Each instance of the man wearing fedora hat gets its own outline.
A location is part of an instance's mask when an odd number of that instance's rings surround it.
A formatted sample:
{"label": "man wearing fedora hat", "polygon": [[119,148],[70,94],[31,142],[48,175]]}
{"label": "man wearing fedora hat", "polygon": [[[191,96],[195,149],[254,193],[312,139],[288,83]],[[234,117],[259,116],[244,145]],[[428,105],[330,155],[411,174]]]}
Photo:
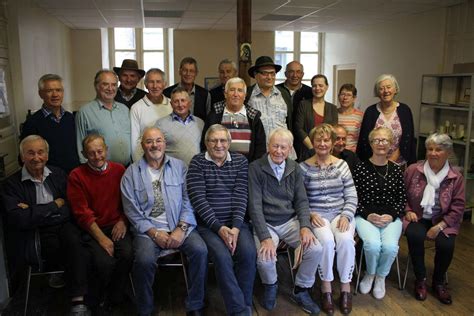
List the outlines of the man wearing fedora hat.
{"label": "man wearing fedora hat", "polygon": [[137,61],[132,59],[124,59],[122,63],[121,67],[113,67],[114,72],[118,75],[120,83],[117,93],[115,97],[115,101],[124,104],[129,108],[136,102],[141,99],[146,95],[146,91],[137,88],[137,84],[145,74],[145,72],[143,69],[139,69]]}

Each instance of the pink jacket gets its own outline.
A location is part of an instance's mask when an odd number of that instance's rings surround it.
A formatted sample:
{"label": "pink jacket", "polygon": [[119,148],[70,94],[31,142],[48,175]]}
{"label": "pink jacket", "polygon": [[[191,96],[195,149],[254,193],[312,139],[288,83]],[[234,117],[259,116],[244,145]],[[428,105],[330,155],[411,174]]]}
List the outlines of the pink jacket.
{"label": "pink jacket", "polygon": [[[441,184],[439,190],[441,212],[438,216],[431,218],[434,226],[442,220],[448,225],[443,231],[446,235],[452,234],[458,235],[465,208],[465,190],[463,177],[460,172],[450,167],[448,174]],[[424,174],[423,168],[424,160],[417,163],[410,165],[405,172],[404,179],[408,199],[405,211],[414,211],[420,220],[423,214],[423,209],[420,205],[423,195],[424,189],[427,183],[427,180]],[[404,217],[403,222],[403,229],[405,230],[409,222]]]}

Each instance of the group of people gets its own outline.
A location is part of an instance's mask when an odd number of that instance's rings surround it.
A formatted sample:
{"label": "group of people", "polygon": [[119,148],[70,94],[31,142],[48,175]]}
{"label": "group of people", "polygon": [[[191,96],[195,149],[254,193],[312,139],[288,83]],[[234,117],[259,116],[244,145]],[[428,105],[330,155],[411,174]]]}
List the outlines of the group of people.
{"label": "group of people", "polygon": [[[453,256],[455,237],[458,233],[464,210],[464,187],[462,175],[447,162],[454,143],[446,134],[434,134],[426,139],[426,160],[416,163],[413,119],[409,106],[394,100],[400,88],[393,75],[382,75],[376,81],[373,94],[381,100],[363,112],[354,107],[357,91],[353,84],[344,84],[339,91],[339,108],[324,100],[328,85],[327,77],[320,74],[313,76],[310,87],[303,84],[303,64],[291,61],[285,68],[286,81],[275,86],[276,73],[283,68],[267,56],[260,56],[248,71],[257,83],[249,87],[238,76],[235,64],[226,58],[218,64],[220,85],[209,91],[194,83],[198,70],[196,59],[185,57],[179,65],[180,81],[167,89],[166,74],[161,69],[140,70],[135,60],[127,60],[113,70],[99,70],[94,79],[97,98],[81,107],[74,117],[62,107],[64,91],[60,76],[48,74],[39,79],[38,88],[44,106],[25,121],[21,134],[20,155],[24,167],[7,181],[2,192],[8,240],[7,247],[12,273],[20,275],[29,266],[63,267],[72,305],[71,315],[89,315],[91,310],[108,310],[123,300],[124,290],[130,286],[129,273],[135,290],[138,315],[151,315],[154,310],[153,284],[159,258],[179,250],[187,260],[188,286],[185,307],[188,315],[201,315],[204,310],[208,262],[213,262],[218,283],[228,315],[252,315],[254,281],[257,271],[263,286],[262,307],[272,311],[277,304],[278,278],[276,266],[277,248],[282,241],[295,250],[296,274],[291,298],[308,313],[319,313],[320,307],[311,295],[317,274],[321,280],[321,308],[330,315],[335,309],[332,286],[334,261],[340,282],[339,308],[344,315],[352,311],[351,279],[355,265],[355,233],[362,240],[367,269],[358,289],[381,300],[385,294],[385,280],[397,255],[400,236],[405,231],[416,277],[414,294],[419,301],[427,298],[424,239],[434,240],[436,246],[435,267],[432,280],[434,294],[442,303],[452,304],[444,278]],[[142,76],[148,93],[136,86]]]}

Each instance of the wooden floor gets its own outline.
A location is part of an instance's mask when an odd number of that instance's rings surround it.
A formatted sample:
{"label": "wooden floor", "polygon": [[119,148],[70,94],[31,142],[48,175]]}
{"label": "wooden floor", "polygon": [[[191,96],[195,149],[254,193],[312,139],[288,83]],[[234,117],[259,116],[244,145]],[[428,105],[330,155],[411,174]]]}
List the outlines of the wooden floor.
{"label": "wooden floor", "polygon": [[[465,221],[462,226],[461,232],[456,241],[456,247],[453,261],[448,272],[449,282],[448,286],[453,298],[453,304],[449,306],[441,304],[430,292],[426,301],[422,302],[416,301],[413,295],[413,287],[414,277],[411,267],[408,275],[407,288],[401,292],[398,288],[396,269],[394,265],[386,283],[387,293],[383,300],[376,300],[370,295],[357,294],[353,299],[353,308],[352,315],[474,315],[474,226],[469,221]],[[157,277],[155,296],[156,304],[158,310],[157,315],[185,315],[184,307],[185,287],[182,272],[179,268],[162,268]],[[254,315],[307,315],[301,309],[290,300],[288,295],[291,290],[291,279],[289,275],[287,260],[281,255],[278,266],[280,288],[276,308],[271,312],[266,311],[258,304],[262,291],[258,278],[255,283],[254,300],[255,304]],[[67,315],[69,307],[64,291],[49,289],[45,280],[36,280],[33,286],[32,293],[30,315]],[[225,315],[225,309],[215,280],[212,265],[209,270],[209,279],[207,291],[207,307],[205,311],[205,315]],[[126,300],[122,305],[115,308],[113,315],[135,315],[134,304]],[[402,236],[399,257],[402,277],[406,266],[407,250],[406,239]],[[0,315],[18,315],[24,304],[20,299]],[[428,283],[431,284],[431,273],[433,269],[433,259],[434,249],[428,247],[427,254]],[[316,286],[312,294],[319,303],[319,290]],[[336,284],[334,299],[338,300],[338,288]],[[342,315],[337,309],[335,315]],[[354,285],[356,279],[354,274]]]}

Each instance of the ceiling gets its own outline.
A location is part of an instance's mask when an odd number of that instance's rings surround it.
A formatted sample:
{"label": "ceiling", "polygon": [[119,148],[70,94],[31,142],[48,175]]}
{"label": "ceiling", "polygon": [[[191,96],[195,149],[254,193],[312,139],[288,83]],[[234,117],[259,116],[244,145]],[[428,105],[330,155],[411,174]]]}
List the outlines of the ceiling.
{"label": "ceiling", "polygon": [[[68,26],[74,29],[90,29],[116,27],[158,27],[180,29],[222,30],[236,30],[236,24],[237,0],[35,0],[37,6],[54,16]],[[286,30],[299,31],[338,32],[365,26],[377,24],[395,19],[461,3],[467,0],[252,0],[252,29],[262,31]]]}

